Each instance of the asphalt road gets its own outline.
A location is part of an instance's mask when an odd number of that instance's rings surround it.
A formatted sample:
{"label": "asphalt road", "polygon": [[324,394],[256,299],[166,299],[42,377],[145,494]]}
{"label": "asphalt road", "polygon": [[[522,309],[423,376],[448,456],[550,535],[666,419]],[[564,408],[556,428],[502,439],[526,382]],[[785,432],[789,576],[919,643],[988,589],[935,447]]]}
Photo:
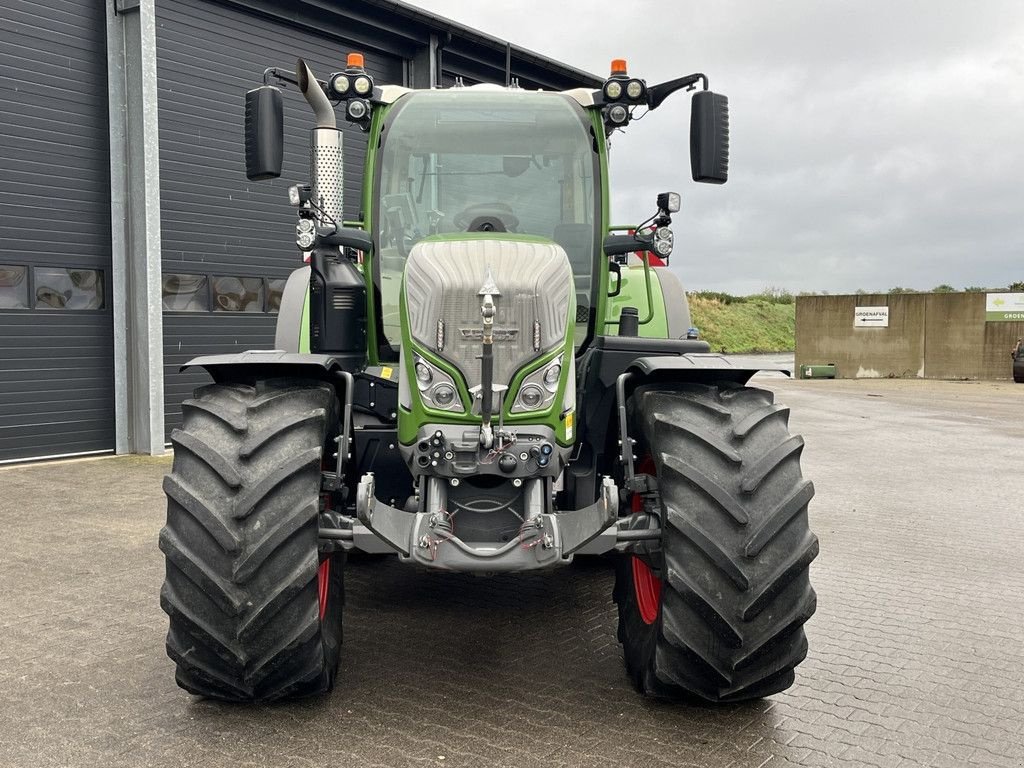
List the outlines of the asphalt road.
{"label": "asphalt road", "polygon": [[756,703],[710,710],[641,700],[623,673],[610,594],[611,574],[602,562],[581,563],[546,576],[485,578],[413,573],[392,561],[360,564],[350,570],[342,681],[330,697],[269,707],[231,706],[194,699],[176,687],[162,644],[167,623],[157,603],[163,565],[155,543],[163,515],[160,481],[168,462],[130,457],[0,469],[0,767],[9,768],[60,766],[437,766],[1024,766],[1024,506],[1020,503],[1024,462],[1024,386],[970,383],[797,381],[758,377],[793,409],[791,426],[807,438],[803,468],[819,490],[810,510],[822,551],[812,570],[820,607],[808,627],[811,651],[791,691]]}

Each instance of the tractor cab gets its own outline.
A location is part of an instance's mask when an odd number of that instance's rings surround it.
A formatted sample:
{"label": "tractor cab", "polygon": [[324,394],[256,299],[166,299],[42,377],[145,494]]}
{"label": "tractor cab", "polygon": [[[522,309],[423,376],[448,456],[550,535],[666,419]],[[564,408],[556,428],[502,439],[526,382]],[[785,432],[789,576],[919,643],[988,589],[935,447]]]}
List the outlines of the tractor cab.
{"label": "tractor cab", "polygon": [[419,242],[475,236],[509,240],[534,238],[557,243],[569,259],[582,331],[574,325],[573,336],[581,342],[586,333],[596,268],[595,258],[601,220],[600,161],[588,115],[578,103],[562,94],[482,86],[411,92],[396,100],[381,128],[377,176],[371,181],[373,208],[371,216],[377,248],[374,279],[381,296],[381,345],[390,346],[396,356],[400,340],[400,287],[410,250]]}

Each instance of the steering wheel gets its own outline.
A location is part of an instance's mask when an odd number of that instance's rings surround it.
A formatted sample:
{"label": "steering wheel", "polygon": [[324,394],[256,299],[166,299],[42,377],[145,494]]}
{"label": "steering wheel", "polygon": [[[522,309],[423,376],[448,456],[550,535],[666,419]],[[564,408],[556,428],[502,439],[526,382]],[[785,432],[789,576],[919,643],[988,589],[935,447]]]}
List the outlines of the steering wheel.
{"label": "steering wheel", "polygon": [[515,231],[519,224],[519,220],[509,205],[498,202],[471,205],[455,215],[453,219],[454,226],[459,230],[474,231]]}
{"label": "steering wheel", "polygon": [[396,249],[403,259],[408,258],[413,244],[419,239],[415,232],[411,233],[405,228],[400,210],[396,208],[384,209],[382,218],[384,229],[381,241],[385,243],[393,242]]}

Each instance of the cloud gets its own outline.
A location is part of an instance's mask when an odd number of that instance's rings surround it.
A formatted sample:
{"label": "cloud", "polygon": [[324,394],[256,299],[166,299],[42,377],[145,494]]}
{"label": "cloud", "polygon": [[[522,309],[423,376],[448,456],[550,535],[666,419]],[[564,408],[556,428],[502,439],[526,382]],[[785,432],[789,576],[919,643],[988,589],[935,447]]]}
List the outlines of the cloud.
{"label": "cloud", "polygon": [[656,192],[675,188],[684,194],[684,209],[675,221],[677,249],[672,264],[688,286],[750,292],[771,284],[795,290],[853,291],[903,285],[926,289],[939,284],[1001,286],[1024,276],[1024,7],[1019,2],[817,1],[592,4],[581,2],[418,0],[423,7],[597,74],[606,71],[610,58],[627,57],[631,72],[653,83],[698,70],[708,74],[712,87],[730,96],[732,152],[728,185],[695,185],[688,178],[688,100],[681,94],[612,140],[613,213],[616,223],[647,218]]}

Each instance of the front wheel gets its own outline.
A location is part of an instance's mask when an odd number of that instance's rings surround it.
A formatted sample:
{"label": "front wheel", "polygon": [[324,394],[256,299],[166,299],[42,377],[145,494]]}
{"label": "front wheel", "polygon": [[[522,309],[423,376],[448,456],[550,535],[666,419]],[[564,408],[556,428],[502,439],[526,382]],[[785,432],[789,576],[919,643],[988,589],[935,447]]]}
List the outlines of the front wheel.
{"label": "front wheel", "polygon": [[160,534],[160,547],[166,557],[166,575],[160,602],[170,619],[166,650],[177,666],[177,684],[194,694],[230,701],[266,701],[321,693],[331,689],[337,672],[341,634],[344,555],[318,555],[321,465],[325,442],[337,422],[335,393],[328,384],[274,379],[254,385],[214,384],[198,390],[194,398],[183,403],[183,426],[173,431],[174,459],[171,475],[166,476],[167,522]]}
{"label": "front wheel", "polygon": [[635,510],[647,503],[662,522],[661,550],[650,555],[623,555],[618,558],[614,596],[619,610],[618,636],[623,645],[627,671],[640,691],[649,695],[708,703],[732,702],[764,697],[792,686],[795,668],[808,653],[803,625],[814,612],[817,600],[809,582],[809,565],[818,552],[818,541],[808,528],[807,508],[814,486],[801,475],[799,460],[804,441],[788,434],[788,410],[773,403],[771,392],[726,384],[718,386],[684,385],[673,388],[640,387],[631,399],[631,416],[642,457],[637,469],[657,476],[658,497],[636,498]]}

